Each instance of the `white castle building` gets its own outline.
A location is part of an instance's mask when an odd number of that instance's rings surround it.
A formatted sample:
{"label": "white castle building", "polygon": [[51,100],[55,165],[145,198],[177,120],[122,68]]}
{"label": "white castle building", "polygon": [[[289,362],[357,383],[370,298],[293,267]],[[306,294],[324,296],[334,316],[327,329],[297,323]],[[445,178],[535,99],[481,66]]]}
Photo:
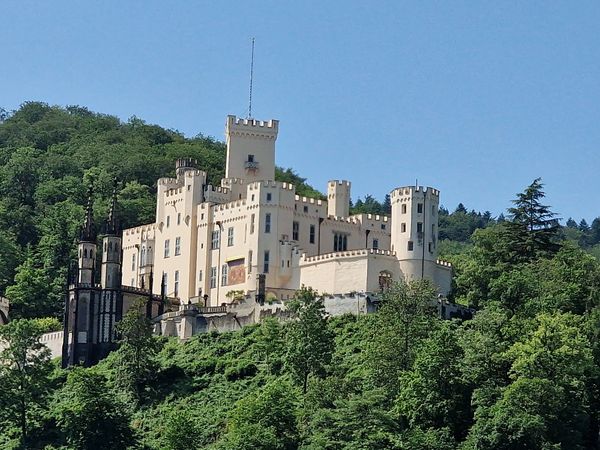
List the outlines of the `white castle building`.
{"label": "white castle building", "polygon": [[430,278],[443,295],[450,291],[451,266],[437,259],[439,191],[431,187],[407,186],[391,190],[391,217],[366,214],[349,215],[351,183],[344,180],[332,180],[327,184],[327,200],[297,196],[294,185],[275,181],[275,146],[279,129],[278,120],[262,121],[228,116],[225,130],[227,149],[226,173],[219,186],[207,185],[207,173],[197,168],[191,159],[177,160],[176,177],[158,179],[156,222],[123,231],[122,284],[134,289],[149,289],[156,295],[164,288],[166,296],[179,299],[182,304],[198,304],[203,307],[215,307],[245,299],[286,301],[303,284],[326,294],[378,292],[393,280]]}

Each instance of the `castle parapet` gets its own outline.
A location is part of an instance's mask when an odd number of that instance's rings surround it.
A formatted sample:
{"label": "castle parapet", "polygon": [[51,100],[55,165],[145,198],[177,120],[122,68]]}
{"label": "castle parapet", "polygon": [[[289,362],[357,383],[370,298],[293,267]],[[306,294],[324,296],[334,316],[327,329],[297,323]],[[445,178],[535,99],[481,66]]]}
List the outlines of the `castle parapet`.
{"label": "castle parapet", "polygon": [[394,197],[409,196],[415,194],[428,194],[439,198],[440,190],[431,187],[417,186],[406,186],[404,187],[399,187],[393,190],[390,195],[393,199]]}
{"label": "castle parapet", "polygon": [[278,131],[279,120],[274,120],[272,119],[267,121],[245,118],[246,119],[238,118],[234,115],[228,115],[226,126],[226,133],[231,134],[237,133],[243,135],[259,135],[264,138],[267,137],[276,138]]}

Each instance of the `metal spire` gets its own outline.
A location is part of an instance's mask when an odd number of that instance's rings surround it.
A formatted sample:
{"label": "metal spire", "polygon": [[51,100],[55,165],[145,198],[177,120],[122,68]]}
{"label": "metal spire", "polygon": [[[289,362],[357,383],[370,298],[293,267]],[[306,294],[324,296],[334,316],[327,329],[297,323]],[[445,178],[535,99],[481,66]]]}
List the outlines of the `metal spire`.
{"label": "metal spire", "polygon": [[253,37],[251,41],[251,58],[250,75],[249,96],[249,101],[248,118],[252,118],[252,102],[253,80],[253,76],[254,56],[255,38]]}

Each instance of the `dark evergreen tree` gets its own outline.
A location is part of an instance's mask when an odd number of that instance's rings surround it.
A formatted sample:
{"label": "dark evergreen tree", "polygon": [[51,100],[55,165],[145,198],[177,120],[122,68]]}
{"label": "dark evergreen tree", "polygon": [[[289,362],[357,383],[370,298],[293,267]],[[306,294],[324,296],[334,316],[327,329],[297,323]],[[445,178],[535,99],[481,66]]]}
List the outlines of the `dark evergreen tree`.
{"label": "dark evergreen tree", "polygon": [[541,178],[537,178],[521,193],[517,194],[517,198],[511,202],[515,205],[508,210],[511,221],[506,224],[510,246],[517,258],[531,259],[541,256],[554,254],[560,249],[559,238],[560,227],[555,213],[551,211],[549,206],[543,204],[542,201],[545,195]]}

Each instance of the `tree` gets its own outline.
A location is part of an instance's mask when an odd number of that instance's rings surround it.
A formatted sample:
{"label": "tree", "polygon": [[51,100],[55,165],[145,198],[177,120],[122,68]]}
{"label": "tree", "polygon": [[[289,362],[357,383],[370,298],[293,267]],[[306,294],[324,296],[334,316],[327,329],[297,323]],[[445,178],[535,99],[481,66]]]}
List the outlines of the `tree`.
{"label": "tree", "polygon": [[369,366],[372,372],[373,382],[377,385],[387,388],[390,395],[396,395],[399,387],[398,383],[400,374],[404,371],[409,369],[414,361],[416,349],[420,343],[432,330],[435,324],[434,304],[435,300],[435,290],[428,280],[407,282],[401,281],[393,284],[382,296],[381,305],[373,329],[373,336],[371,340],[369,351]]}
{"label": "tree", "polygon": [[460,364],[463,354],[458,342],[457,331],[451,322],[445,322],[428,337],[418,348],[413,366],[410,370],[402,374],[400,378],[400,392],[397,400],[396,407],[401,416],[405,418],[411,428],[419,427],[423,429],[432,428],[438,429],[448,428],[458,440],[463,438],[470,424],[469,419],[471,415],[470,406],[470,392],[461,377]]}
{"label": "tree", "polygon": [[326,365],[330,363],[334,345],[333,336],[327,325],[323,301],[312,288],[303,287],[296,294],[294,300],[289,302],[288,308],[294,316],[296,320],[289,323],[286,338],[286,347],[285,364],[295,380],[302,385],[302,392],[306,394],[309,376],[320,376],[324,374]]}
{"label": "tree", "polygon": [[[30,441],[30,434],[46,407],[50,385],[50,377],[52,370],[52,366],[50,362],[50,351],[44,344],[40,343],[40,336],[57,323],[46,320],[34,320],[18,319],[10,322],[6,325],[0,327],[0,341],[5,345],[0,352],[0,419],[0,425],[10,434],[14,434],[24,448],[28,448]],[[11,430],[9,426],[14,426],[17,430]]]}
{"label": "tree", "polygon": [[524,258],[530,260],[540,256],[552,255],[561,247],[558,243],[560,227],[556,218],[556,214],[551,211],[549,206],[541,204],[545,195],[541,178],[537,178],[521,193],[517,194],[517,198],[512,201],[515,206],[509,209],[511,221],[507,223],[511,247]]}
{"label": "tree", "polygon": [[120,403],[110,390],[106,378],[102,375],[91,370],[76,367],[68,375],[66,384],[57,396],[57,402],[53,409],[59,428],[66,438],[67,443],[75,448],[83,450],[116,450],[129,448],[135,439],[129,424],[130,419],[126,413],[127,409],[125,405]]}
{"label": "tree", "polygon": [[285,349],[285,344],[281,324],[276,318],[265,318],[262,322],[257,334],[255,346],[257,357],[262,363],[268,374],[277,373],[281,367],[283,353]]}
{"label": "tree", "polygon": [[113,382],[117,389],[131,397],[134,402],[140,402],[145,387],[155,372],[156,367],[157,341],[152,333],[151,322],[143,313],[145,306],[145,300],[140,300],[132,306],[122,319],[116,326],[116,330],[119,337],[119,349],[110,355],[108,363],[114,372]]}
{"label": "tree", "polygon": [[45,270],[37,264],[37,259],[30,250],[25,260],[17,269],[14,281],[16,283],[6,288],[6,295],[11,303],[11,316],[17,318],[52,317],[60,317],[62,307],[60,298],[53,289],[53,285]]}
{"label": "tree", "polygon": [[229,415],[225,440],[227,444],[224,448],[237,449],[289,450],[297,448],[298,442],[296,423],[296,405],[297,401],[293,387],[284,381],[275,381],[268,384],[263,388],[238,401]]}

